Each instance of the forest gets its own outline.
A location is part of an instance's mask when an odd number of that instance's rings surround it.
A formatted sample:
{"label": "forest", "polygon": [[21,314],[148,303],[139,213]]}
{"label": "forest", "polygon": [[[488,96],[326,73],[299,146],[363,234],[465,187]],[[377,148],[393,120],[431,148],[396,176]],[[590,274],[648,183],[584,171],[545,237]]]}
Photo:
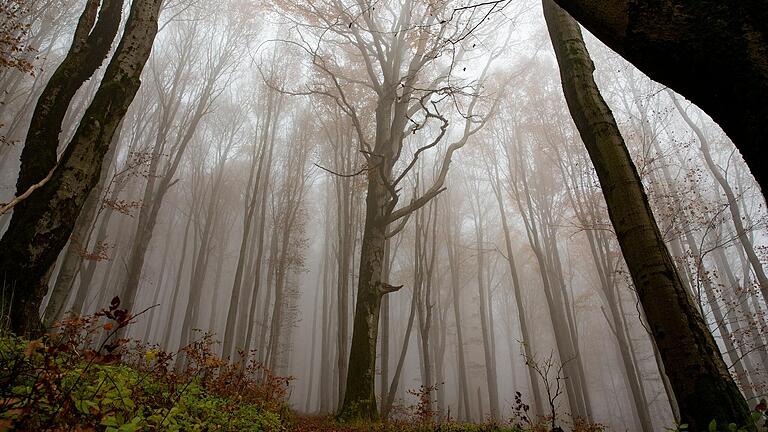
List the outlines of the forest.
{"label": "forest", "polygon": [[768,1],[753,0],[0,0],[0,431],[593,432],[609,431],[752,432],[768,430],[768,85]]}

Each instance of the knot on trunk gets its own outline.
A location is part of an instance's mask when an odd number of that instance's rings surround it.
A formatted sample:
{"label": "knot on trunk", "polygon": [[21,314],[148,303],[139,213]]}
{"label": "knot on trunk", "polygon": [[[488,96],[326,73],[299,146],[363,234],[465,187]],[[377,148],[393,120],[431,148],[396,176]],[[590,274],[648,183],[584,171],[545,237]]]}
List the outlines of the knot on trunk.
{"label": "knot on trunk", "polygon": [[398,286],[394,286],[386,283],[379,282],[377,288],[381,295],[389,294],[390,293],[396,292],[403,288],[403,285]]}

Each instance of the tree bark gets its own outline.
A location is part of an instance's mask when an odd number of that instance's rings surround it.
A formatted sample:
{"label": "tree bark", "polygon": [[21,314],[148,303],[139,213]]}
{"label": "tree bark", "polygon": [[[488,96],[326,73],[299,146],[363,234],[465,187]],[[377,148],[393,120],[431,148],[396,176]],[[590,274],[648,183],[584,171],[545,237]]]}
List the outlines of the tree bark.
{"label": "tree bark", "polygon": [[488,299],[488,289],[486,278],[485,249],[485,243],[482,216],[482,209],[479,199],[479,190],[473,190],[476,205],[477,213],[473,216],[475,226],[476,244],[478,249],[477,254],[477,279],[480,311],[481,329],[485,367],[486,381],[489,399],[490,413],[491,419],[497,419],[499,414],[499,406],[497,380],[497,373],[495,365],[495,351],[492,342],[493,324],[489,317],[489,313],[490,307]]}
{"label": "tree bark", "polygon": [[730,375],[714,340],[686,290],[665,245],[651,210],[641,182],[612,113],[600,94],[593,77],[594,66],[587,51],[578,24],[551,0],[544,0],[544,13],[560,68],[565,97],[577,127],[597,173],[608,208],[609,214],[644,311],[680,408],[682,422],[688,424],[690,430],[706,430],[712,418],[724,427],[731,422],[744,424],[749,414],[746,402]]}

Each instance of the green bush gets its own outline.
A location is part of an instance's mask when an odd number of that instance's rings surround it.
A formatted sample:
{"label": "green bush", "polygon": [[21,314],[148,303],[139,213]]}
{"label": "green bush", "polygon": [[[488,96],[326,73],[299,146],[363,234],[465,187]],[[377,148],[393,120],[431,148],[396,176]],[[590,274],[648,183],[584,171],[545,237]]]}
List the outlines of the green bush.
{"label": "green bush", "polygon": [[[133,317],[126,311],[119,309],[119,299],[115,298],[110,307],[90,317],[74,317],[57,326],[56,331],[40,339],[29,341],[11,334],[0,334],[0,430],[102,430],[110,432],[153,431],[283,431],[286,392],[290,379],[275,376],[254,361],[245,368],[225,362],[213,355],[211,335],[206,335],[173,355],[155,348],[131,343],[124,339],[113,339],[119,330],[127,326]],[[187,367],[177,371],[169,365],[177,355],[185,356]]]}

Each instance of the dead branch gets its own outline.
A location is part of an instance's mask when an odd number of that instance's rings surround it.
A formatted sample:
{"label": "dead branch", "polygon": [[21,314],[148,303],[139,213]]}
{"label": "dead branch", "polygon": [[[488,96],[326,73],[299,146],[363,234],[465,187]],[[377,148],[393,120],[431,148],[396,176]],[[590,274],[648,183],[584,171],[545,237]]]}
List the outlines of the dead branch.
{"label": "dead branch", "polygon": [[31,186],[22,194],[16,197],[8,203],[4,204],[0,203],[0,216],[6,213],[12,209],[21,202],[26,199],[36,190],[42,187],[49,182],[57,166],[54,166],[49,172],[46,177],[39,182]]}

